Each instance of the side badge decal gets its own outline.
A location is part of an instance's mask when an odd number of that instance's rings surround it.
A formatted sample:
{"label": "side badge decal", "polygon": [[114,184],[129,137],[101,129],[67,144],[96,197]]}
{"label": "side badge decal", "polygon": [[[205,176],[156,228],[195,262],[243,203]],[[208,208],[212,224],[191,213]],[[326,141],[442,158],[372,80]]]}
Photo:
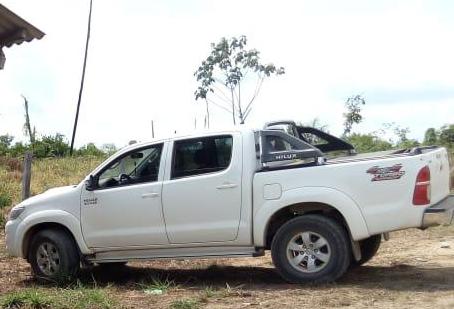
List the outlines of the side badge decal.
{"label": "side badge decal", "polygon": [[395,164],[395,165],[388,167],[384,167],[374,166],[370,168],[365,172],[373,175],[371,181],[378,181],[391,180],[400,179],[404,174],[405,176],[405,171],[401,170],[402,168],[402,164]]}
{"label": "side badge decal", "polygon": [[85,206],[92,205],[96,205],[98,202],[98,198],[96,197],[94,198],[88,198],[83,200]]}

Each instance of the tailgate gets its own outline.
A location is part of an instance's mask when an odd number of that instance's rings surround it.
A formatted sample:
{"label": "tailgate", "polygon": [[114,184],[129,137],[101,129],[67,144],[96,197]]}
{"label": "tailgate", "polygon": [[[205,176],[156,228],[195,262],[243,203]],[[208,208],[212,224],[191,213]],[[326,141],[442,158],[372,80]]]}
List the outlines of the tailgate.
{"label": "tailgate", "polygon": [[438,148],[423,155],[427,162],[430,170],[431,204],[437,203],[443,199],[449,194],[450,188],[450,168],[448,154],[447,150],[444,148]]}

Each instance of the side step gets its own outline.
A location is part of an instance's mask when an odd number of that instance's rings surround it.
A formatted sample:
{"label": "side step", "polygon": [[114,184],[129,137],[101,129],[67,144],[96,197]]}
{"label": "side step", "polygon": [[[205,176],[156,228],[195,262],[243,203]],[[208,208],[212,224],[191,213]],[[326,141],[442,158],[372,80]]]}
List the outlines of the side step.
{"label": "side step", "polygon": [[90,262],[114,262],[134,260],[170,259],[212,258],[239,257],[257,257],[262,256],[266,253],[263,248],[245,247],[179,247],[177,248],[154,249],[116,250],[109,250],[99,251],[93,254],[85,256],[85,259]]}

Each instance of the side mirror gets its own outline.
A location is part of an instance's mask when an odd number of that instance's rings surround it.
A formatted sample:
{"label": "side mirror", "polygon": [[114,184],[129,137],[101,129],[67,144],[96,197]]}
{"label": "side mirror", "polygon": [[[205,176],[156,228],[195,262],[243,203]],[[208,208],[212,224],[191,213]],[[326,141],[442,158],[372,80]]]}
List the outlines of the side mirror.
{"label": "side mirror", "polygon": [[87,191],[91,191],[95,190],[96,186],[96,178],[92,175],[90,175],[88,180],[85,183],[85,187]]}

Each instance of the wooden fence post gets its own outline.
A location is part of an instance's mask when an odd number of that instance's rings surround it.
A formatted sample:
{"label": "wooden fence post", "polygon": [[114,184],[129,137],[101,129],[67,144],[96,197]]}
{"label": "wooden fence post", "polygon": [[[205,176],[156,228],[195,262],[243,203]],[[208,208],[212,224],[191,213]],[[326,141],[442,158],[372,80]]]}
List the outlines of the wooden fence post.
{"label": "wooden fence post", "polygon": [[27,151],[25,154],[24,158],[24,162],[22,178],[22,200],[24,200],[30,197],[31,174],[32,162],[32,158],[33,156],[31,152]]}

